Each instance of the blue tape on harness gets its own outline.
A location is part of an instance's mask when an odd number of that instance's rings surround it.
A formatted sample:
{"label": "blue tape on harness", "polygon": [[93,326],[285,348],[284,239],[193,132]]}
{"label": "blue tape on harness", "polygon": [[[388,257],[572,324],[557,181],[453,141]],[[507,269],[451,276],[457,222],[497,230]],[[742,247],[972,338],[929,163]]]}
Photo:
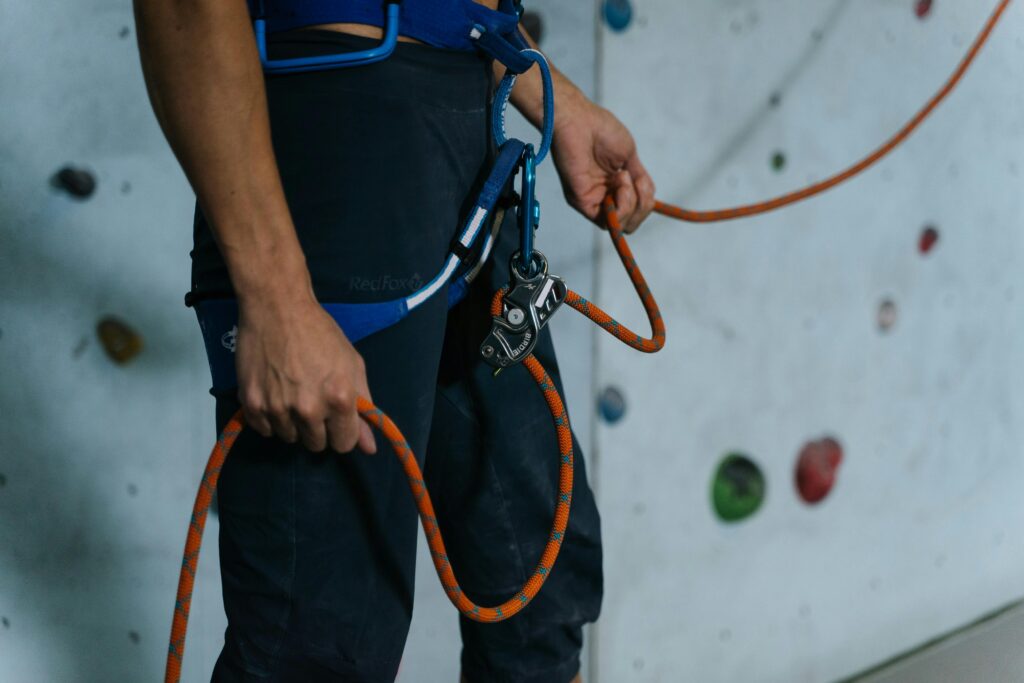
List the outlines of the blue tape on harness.
{"label": "blue tape on harness", "polygon": [[[231,390],[237,387],[235,361],[238,315],[237,301],[230,299],[213,299],[197,302],[195,308],[203,336],[211,373],[213,391]],[[363,304],[328,303],[321,306],[335,320],[346,336],[353,343],[400,321],[407,313],[404,299],[379,303]]]}

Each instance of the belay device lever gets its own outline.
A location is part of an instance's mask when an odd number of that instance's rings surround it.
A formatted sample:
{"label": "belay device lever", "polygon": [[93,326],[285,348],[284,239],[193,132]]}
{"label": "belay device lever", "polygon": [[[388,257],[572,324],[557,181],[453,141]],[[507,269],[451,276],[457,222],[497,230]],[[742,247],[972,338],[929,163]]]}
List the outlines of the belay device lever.
{"label": "belay device lever", "polygon": [[533,249],[532,256],[533,275],[523,274],[518,263],[521,252],[516,252],[512,257],[510,265],[512,280],[503,300],[501,316],[493,316],[491,329],[481,346],[481,355],[488,364],[499,370],[521,361],[531,353],[537,342],[540,331],[565,299],[568,291],[566,284],[561,278],[548,274],[547,259],[539,252]]}

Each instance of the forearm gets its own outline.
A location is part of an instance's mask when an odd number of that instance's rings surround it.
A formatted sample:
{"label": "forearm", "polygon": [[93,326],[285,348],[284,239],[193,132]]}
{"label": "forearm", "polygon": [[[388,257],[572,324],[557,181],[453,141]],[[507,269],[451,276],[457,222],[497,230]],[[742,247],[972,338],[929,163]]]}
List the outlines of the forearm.
{"label": "forearm", "polygon": [[245,0],[134,0],[141,63],[150,100],[162,130],[192,186],[221,251],[240,301],[284,301],[297,295],[312,295],[308,271],[289,213],[273,151],[262,71]]}
{"label": "forearm", "polygon": [[[532,68],[518,77],[510,101],[532,125],[539,128],[543,125],[543,88],[542,79],[538,68]],[[549,62],[551,70],[555,104],[555,132],[567,121],[571,121],[575,109],[589,101],[580,89],[553,65]],[[504,73],[504,66],[495,60],[494,67],[496,78],[500,78]],[[539,49],[535,41],[521,26],[520,29],[533,49]]]}

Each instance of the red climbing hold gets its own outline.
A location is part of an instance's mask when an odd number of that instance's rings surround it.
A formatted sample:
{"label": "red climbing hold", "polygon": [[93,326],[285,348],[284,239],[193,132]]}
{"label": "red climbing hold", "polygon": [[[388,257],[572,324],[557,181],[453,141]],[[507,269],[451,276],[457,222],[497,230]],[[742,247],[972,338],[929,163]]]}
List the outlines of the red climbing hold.
{"label": "red climbing hold", "polygon": [[930,252],[937,242],[939,238],[939,234],[937,229],[933,226],[929,225],[923,229],[919,238],[919,250],[921,254],[926,254]]}
{"label": "red climbing hold", "polygon": [[842,446],[832,437],[826,437],[820,440],[807,443],[801,451],[798,458],[795,476],[795,483],[800,496],[806,503],[811,504],[819,502],[826,497],[834,485],[837,470],[842,460]]}
{"label": "red climbing hold", "polygon": [[925,18],[930,12],[933,4],[933,0],[916,0],[915,5],[915,13],[918,18],[921,19]]}

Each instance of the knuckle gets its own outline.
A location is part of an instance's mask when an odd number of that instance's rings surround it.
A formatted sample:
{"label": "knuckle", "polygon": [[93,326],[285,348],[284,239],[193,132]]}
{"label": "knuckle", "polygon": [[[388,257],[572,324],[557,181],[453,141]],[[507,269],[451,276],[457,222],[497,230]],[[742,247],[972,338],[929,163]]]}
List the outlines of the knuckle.
{"label": "knuckle", "polygon": [[320,409],[317,401],[307,397],[297,401],[293,409],[296,416],[302,421],[306,423],[314,423],[320,415]]}
{"label": "knuckle", "polygon": [[346,412],[352,409],[354,405],[354,394],[348,387],[338,387],[329,394],[328,401],[330,407],[337,412]]}
{"label": "knuckle", "polygon": [[245,410],[253,414],[261,414],[265,412],[266,408],[266,403],[261,393],[256,390],[250,390],[242,391],[240,398],[240,403]]}

